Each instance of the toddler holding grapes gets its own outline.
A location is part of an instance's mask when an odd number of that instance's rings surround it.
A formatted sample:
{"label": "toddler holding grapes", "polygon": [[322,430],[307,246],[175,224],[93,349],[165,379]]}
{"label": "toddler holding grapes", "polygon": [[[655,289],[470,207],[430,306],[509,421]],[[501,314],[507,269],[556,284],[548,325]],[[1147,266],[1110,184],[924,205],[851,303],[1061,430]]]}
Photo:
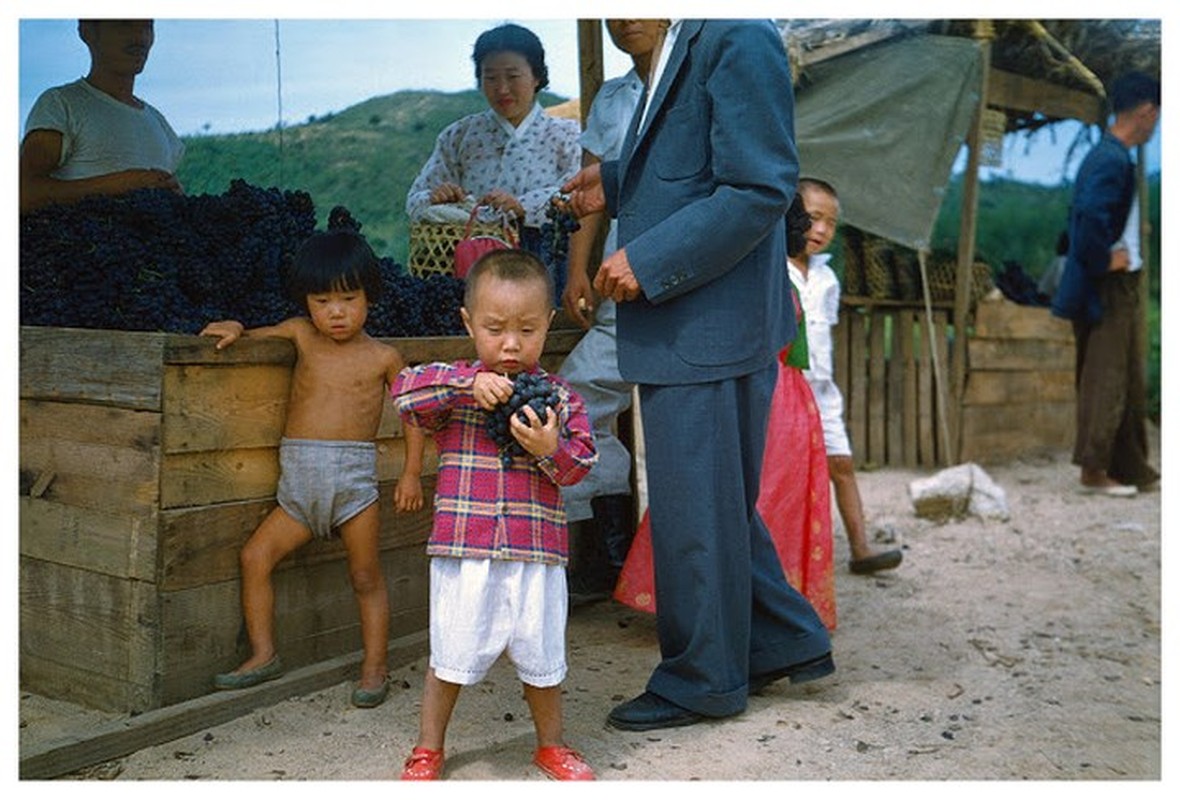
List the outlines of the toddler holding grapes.
{"label": "toddler holding grapes", "polygon": [[[538,740],[533,762],[548,775],[559,780],[593,780],[593,770],[563,740],[561,684],[566,674],[565,632],[568,604],[565,568],[568,558],[567,528],[559,487],[574,484],[584,477],[598,458],[583,400],[561,378],[547,375],[538,365],[554,312],[552,279],[540,259],[523,250],[499,250],[480,257],[467,276],[462,318],[475,346],[475,362],[432,363],[402,370],[390,391],[404,420],[432,433],[440,455],[433,527],[426,551],[430,557],[430,663],[425,679],[418,741],[404,765],[402,780],[434,780],[442,775],[446,729],[461,687],[479,682],[502,653],[507,652],[523,684]],[[501,419],[522,453],[494,438],[496,409],[527,389],[539,403],[526,404]]]}

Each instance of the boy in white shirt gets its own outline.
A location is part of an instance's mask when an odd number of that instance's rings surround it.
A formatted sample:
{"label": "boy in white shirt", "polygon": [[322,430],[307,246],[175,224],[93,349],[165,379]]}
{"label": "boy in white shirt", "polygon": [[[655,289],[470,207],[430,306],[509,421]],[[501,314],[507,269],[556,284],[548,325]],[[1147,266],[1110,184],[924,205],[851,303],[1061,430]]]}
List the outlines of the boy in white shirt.
{"label": "boy in white shirt", "polygon": [[810,178],[801,178],[797,190],[812,221],[807,234],[807,245],[804,258],[788,259],[788,271],[803,304],[811,369],[804,371],[820,410],[829,470],[838,509],[850,546],[850,570],[855,574],[868,574],[895,568],[901,563],[903,556],[899,548],[876,553],[867,542],[864,513],[851,455],[851,448],[843,419],[843,397],[834,380],[832,365],[832,328],[839,320],[840,284],[828,262],[832,256],[823,252],[834,238],[839,216],[839,200],[835,188],[826,182]]}

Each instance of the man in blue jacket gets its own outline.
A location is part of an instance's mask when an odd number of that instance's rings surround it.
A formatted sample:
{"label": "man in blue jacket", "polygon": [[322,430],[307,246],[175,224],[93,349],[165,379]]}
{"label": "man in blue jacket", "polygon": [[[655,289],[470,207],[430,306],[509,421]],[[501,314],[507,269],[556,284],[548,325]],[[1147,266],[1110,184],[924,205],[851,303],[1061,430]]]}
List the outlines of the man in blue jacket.
{"label": "man in blue jacket", "polygon": [[768,409],[776,377],[775,355],[795,334],[786,267],[784,218],[797,186],[798,160],[794,137],[792,80],[782,41],[769,21],[673,20],[653,60],[653,71],[618,159],[586,167],[564,187],[578,216],[604,210],[617,219],[619,249],[601,263],[593,288],[617,302],[618,359],[621,376],[638,385],[643,418],[661,659],[642,694],[612,709],[607,721],[617,729],[640,730],[686,725],[743,712],[748,695],[783,677],[797,683],[833,672],[828,632],[809,603],[787,584],[768,532],[755,510]]}
{"label": "man in blue jacket", "polygon": [[1069,249],[1061,282],[1052,302],[1052,313],[1073,322],[1076,352],[1077,421],[1073,463],[1081,468],[1081,491],[1128,498],[1157,481],[1158,473],[1148,464],[1144,409],[1144,378],[1141,360],[1139,283],[1143,268],[1139,245],[1139,213],[1131,149],[1147,142],[1154,133],[1160,110],[1160,84],[1143,73],[1130,73],[1113,82],[1108,96],[1115,120],[1083,162],[1076,178],[1069,222]]}

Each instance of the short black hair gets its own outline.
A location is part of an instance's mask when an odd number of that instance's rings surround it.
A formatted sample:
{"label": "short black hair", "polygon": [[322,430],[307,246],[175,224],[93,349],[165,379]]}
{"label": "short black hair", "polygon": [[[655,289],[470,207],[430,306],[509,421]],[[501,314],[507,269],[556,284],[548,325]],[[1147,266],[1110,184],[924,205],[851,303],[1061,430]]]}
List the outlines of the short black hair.
{"label": "short black hair", "polygon": [[797,187],[800,193],[803,188],[808,187],[814,188],[826,193],[834,199],[839,200],[838,192],[832,184],[824,180],[818,178],[807,176],[799,178]]}
{"label": "short black hair", "polygon": [[477,86],[482,78],[482,62],[489,54],[501,52],[510,52],[518,54],[526,59],[538,83],[537,90],[545,89],[549,84],[549,75],[545,60],[545,53],[541,40],[530,30],[517,24],[507,23],[482,33],[477,39],[473,49],[472,59],[474,63]]}
{"label": "short black hair", "polygon": [[786,214],[786,237],[787,255],[794,258],[803,255],[806,249],[806,233],[810,229],[812,222],[804,204],[801,193],[796,194]]}
{"label": "short black hair", "polygon": [[295,255],[286,283],[287,295],[297,304],[305,309],[308,295],[332,291],[348,291],[363,290],[369,303],[375,303],[381,295],[383,282],[378,260],[364,237],[352,230],[340,229],[314,233],[301,245]]}
{"label": "short black hair", "polygon": [[553,279],[543,262],[533,253],[520,249],[501,249],[487,252],[475,262],[466,276],[465,283],[464,306],[471,310],[476,288],[483,276],[489,274],[502,280],[522,283],[536,281],[544,284],[547,298],[551,300],[554,294],[554,284]]}
{"label": "short black hair", "polygon": [[1134,71],[1122,75],[1112,83],[1108,97],[1112,112],[1116,114],[1131,110],[1146,102],[1158,107],[1161,101],[1161,89],[1159,81],[1142,72]]}

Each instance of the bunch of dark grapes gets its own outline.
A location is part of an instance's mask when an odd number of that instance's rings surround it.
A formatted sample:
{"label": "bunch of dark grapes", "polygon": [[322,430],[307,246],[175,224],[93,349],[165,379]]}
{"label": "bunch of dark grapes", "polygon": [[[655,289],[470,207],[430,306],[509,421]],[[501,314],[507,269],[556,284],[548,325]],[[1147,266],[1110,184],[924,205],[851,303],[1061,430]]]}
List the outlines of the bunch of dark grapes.
{"label": "bunch of dark grapes", "polygon": [[[143,189],[120,196],[93,196],[71,205],[54,205],[20,216],[19,270],[20,324],[27,325],[196,334],[211,320],[233,318],[250,327],[270,325],[307,311],[287,298],[285,283],[298,246],[317,229],[315,207],[308,192],[257,187],[237,178],[222,195],[180,195],[166,190]],[[372,308],[367,329],[374,336],[408,338],[464,334],[460,313],[464,282],[450,276],[413,277],[390,258],[379,259],[385,291]],[[361,224],[341,205],[330,211],[326,227],[360,230]]]}
{"label": "bunch of dark grapes", "polygon": [[549,265],[559,265],[564,263],[568,253],[568,245],[570,234],[579,229],[580,225],[577,219],[569,209],[567,196],[558,194],[552,198],[546,208],[546,220],[540,227],[542,254]]}
{"label": "bunch of dark grapes", "polygon": [[511,433],[510,420],[514,414],[523,422],[529,422],[523,407],[530,406],[542,421],[546,419],[546,408],[552,408],[556,414],[560,401],[560,395],[556,386],[544,375],[521,372],[515,377],[513,391],[510,399],[487,412],[486,429],[499,449],[501,462],[506,467],[510,466],[515,457],[528,455],[524,449]]}

